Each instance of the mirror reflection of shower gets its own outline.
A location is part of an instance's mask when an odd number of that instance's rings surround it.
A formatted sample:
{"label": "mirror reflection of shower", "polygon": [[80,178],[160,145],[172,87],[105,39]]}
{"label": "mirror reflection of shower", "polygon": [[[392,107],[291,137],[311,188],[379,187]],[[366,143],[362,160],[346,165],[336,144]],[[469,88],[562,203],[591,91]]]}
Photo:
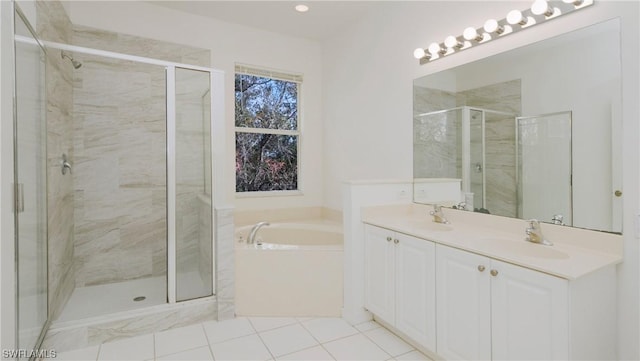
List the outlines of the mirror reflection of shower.
{"label": "mirror reflection of shower", "polygon": [[[438,194],[439,199],[428,199],[424,201],[456,204],[461,201],[465,203],[465,209],[486,213],[513,217],[517,214],[516,195],[515,125],[514,120],[516,114],[477,107],[463,106],[454,108],[420,114],[416,117],[419,124],[415,129],[414,149],[418,150],[414,156],[414,177],[424,179],[448,179],[452,182],[450,195]],[[458,189],[462,194],[454,194],[454,187]],[[416,195],[420,195],[419,188]]]}
{"label": "mirror reflection of shower", "polygon": [[79,69],[82,65],[82,63],[76,60],[68,53],[63,50],[61,52],[61,58],[66,59],[64,58],[69,59],[75,69]]}
{"label": "mirror reflection of shower", "polygon": [[414,149],[415,198],[418,202],[443,204],[459,207],[463,204],[465,209],[497,215],[527,219],[533,218],[548,222],[573,225],[572,195],[571,124],[572,112],[568,111],[532,116],[518,116],[511,113],[466,106],[418,114],[416,118]]}

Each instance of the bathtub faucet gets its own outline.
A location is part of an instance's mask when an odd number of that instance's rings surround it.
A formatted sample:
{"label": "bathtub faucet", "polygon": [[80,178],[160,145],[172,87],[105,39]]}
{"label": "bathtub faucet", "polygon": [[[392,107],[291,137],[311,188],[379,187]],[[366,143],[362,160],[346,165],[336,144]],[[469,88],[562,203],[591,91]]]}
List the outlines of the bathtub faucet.
{"label": "bathtub faucet", "polygon": [[255,237],[259,229],[264,226],[268,226],[271,224],[268,222],[264,221],[258,223],[253,226],[251,230],[247,239],[247,244],[251,244],[255,243]]}

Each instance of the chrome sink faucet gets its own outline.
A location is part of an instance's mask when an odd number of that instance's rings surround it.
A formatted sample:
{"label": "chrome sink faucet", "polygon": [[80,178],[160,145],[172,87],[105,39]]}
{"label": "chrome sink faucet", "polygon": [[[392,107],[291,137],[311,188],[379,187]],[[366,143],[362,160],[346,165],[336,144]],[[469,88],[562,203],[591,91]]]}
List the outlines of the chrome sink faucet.
{"label": "chrome sink faucet", "polygon": [[255,237],[259,229],[264,226],[268,226],[271,224],[268,222],[264,221],[258,223],[253,226],[251,230],[247,239],[247,244],[251,244],[255,243]]}
{"label": "chrome sink faucet", "polygon": [[524,239],[529,242],[541,244],[549,246],[553,246],[553,243],[547,240],[544,236],[542,232],[540,223],[537,219],[528,220],[529,226],[525,231],[528,236]]}
{"label": "chrome sink faucet", "polygon": [[443,211],[442,210],[442,206],[435,204],[434,203],[433,208],[433,209],[430,213],[433,217],[433,222],[438,223],[447,224],[451,223],[445,218]]}

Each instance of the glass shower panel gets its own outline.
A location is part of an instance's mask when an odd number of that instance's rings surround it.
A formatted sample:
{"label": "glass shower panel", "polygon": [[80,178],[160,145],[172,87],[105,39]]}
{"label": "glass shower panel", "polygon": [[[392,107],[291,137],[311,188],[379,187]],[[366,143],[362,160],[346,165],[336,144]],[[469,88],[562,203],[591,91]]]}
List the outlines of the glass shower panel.
{"label": "glass shower panel", "polygon": [[458,180],[455,187],[459,187],[459,181],[463,175],[462,165],[464,158],[463,154],[465,147],[463,133],[462,108],[457,108],[416,115],[414,119],[414,145],[413,149],[414,173],[414,201],[421,203],[440,203],[444,202],[457,203],[459,199],[459,190],[452,194],[447,193],[443,198],[442,189],[437,187],[433,182],[449,183],[453,180]]}
{"label": "glass shower panel", "polygon": [[414,178],[461,178],[462,146],[462,116],[461,109],[453,109],[444,111],[431,113],[417,116],[414,121],[414,166],[415,170]]}
{"label": "glass shower panel", "polygon": [[[18,311],[18,348],[28,350],[35,349],[48,317],[47,254],[47,184],[46,167],[47,163],[44,83],[44,65],[45,53],[39,45],[16,42],[15,52],[16,62],[16,115],[14,127],[16,128],[15,149],[16,158],[15,173],[15,181],[17,185],[17,217]],[[34,38],[21,17],[16,13],[16,35]]]}
{"label": "glass shower panel", "polygon": [[485,208],[484,199],[484,189],[485,185],[484,172],[485,167],[484,152],[484,127],[483,112],[475,109],[471,109],[469,122],[470,126],[470,151],[469,155],[470,159],[469,168],[470,191],[473,195],[473,204],[468,206],[473,206],[473,208]]}
{"label": "glass shower panel", "polygon": [[175,77],[176,105],[176,144],[175,148],[176,180],[176,299],[180,301],[213,295],[213,259],[211,159],[210,73],[206,72],[180,68],[176,68]]}
{"label": "glass shower panel", "polygon": [[521,213],[521,218],[529,219],[533,218],[549,222],[557,215],[562,216],[564,224],[572,225],[571,148],[571,112],[558,113],[522,118],[517,118],[518,126],[518,185]]}

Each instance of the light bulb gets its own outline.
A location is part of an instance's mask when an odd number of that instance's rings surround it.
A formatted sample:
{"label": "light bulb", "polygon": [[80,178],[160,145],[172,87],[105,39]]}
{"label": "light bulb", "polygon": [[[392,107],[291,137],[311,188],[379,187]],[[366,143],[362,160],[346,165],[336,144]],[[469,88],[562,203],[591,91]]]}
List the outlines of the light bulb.
{"label": "light bulb", "polygon": [[295,10],[302,13],[307,12],[309,9],[310,8],[306,5],[302,4],[299,4],[295,6]]}
{"label": "light bulb", "polygon": [[507,22],[512,25],[518,24],[522,26],[527,24],[527,18],[524,18],[522,14],[519,10],[511,10],[507,15]]}
{"label": "light bulb", "polygon": [[427,55],[423,48],[416,48],[413,53],[415,58],[418,59],[420,59],[426,56]]}
{"label": "light bulb", "polygon": [[441,51],[442,53],[442,49],[439,44],[434,42],[435,43],[430,44],[428,48],[429,53],[430,53],[434,56],[438,55]]}
{"label": "light bulb", "polygon": [[532,4],[531,9],[532,13],[536,15],[543,15],[543,14],[547,17],[553,15],[553,8],[550,7],[547,1],[548,0],[537,0]]}
{"label": "light bulb", "polygon": [[504,27],[500,25],[499,24],[495,19],[490,19],[485,22],[484,27],[483,27],[485,31],[489,33],[493,33],[502,34],[504,31]]}
{"label": "light bulb", "polygon": [[460,48],[464,45],[462,43],[458,41],[458,39],[454,36],[449,36],[445,39],[444,43],[447,48],[453,48],[455,47]]}
{"label": "light bulb", "polygon": [[483,36],[478,34],[475,28],[471,27],[467,27],[463,32],[463,36],[466,40],[470,41],[475,40],[479,42],[483,39]]}

